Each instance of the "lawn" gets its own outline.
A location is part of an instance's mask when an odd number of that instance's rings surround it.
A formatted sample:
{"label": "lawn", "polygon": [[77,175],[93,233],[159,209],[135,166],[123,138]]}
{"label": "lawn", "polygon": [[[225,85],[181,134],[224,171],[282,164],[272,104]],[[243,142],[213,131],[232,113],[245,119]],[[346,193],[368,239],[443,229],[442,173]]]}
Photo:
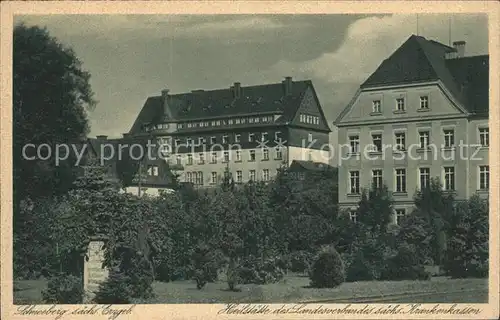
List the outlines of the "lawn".
{"label": "lawn", "polygon": [[[239,285],[240,292],[232,292],[227,290],[227,284],[223,282],[209,283],[202,290],[197,290],[194,281],[176,281],[168,283],[155,282],[153,286],[157,297],[148,303],[195,303],[262,302],[269,303],[286,302],[290,303],[307,302],[377,302],[385,303],[394,302],[411,302],[444,303],[448,302],[467,303],[487,303],[488,279],[449,279],[445,277],[436,277],[428,281],[368,281],[352,283],[345,283],[334,289],[322,289],[308,288],[309,278],[296,275],[289,275],[279,283],[264,285]],[[15,300],[17,304],[42,303],[41,291],[46,285],[46,281],[39,280],[21,281],[16,286],[20,289],[14,292]],[[449,300],[453,297],[453,301]]]}

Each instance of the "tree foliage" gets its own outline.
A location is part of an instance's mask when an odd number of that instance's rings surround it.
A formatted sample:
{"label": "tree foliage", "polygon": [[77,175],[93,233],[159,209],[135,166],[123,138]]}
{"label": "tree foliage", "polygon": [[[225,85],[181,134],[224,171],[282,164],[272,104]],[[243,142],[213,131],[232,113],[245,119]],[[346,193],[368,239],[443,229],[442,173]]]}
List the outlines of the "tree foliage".
{"label": "tree foliage", "polygon": [[[28,160],[23,157],[23,146],[30,144],[38,146],[45,143],[54,148],[57,143],[79,142],[90,131],[86,111],[94,108],[95,102],[89,82],[90,74],[82,68],[82,64],[73,50],[50,35],[47,30],[37,27],[29,27],[22,24],[15,26],[13,36],[13,116],[14,198],[16,204],[27,196],[34,197],[58,194],[67,190],[75,177],[72,158],[56,167],[53,158],[45,161]],[[36,156],[35,149],[29,147],[26,151],[28,157]]]}

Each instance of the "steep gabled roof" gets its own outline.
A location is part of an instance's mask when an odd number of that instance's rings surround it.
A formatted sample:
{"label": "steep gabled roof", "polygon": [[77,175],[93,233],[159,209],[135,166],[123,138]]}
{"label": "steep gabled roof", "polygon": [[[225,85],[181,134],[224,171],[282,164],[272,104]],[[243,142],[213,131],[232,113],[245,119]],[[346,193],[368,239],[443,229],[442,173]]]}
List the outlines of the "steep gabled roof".
{"label": "steep gabled roof", "polygon": [[[250,114],[279,113],[283,114],[277,121],[284,123],[292,120],[308,87],[313,85],[309,79],[303,81],[292,81],[291,94],[285,95],[284,83],[279,83],[241,87],[241,96],[235,99],[231,88],[206,91],[198,90],[193,92],[169,95],[167,100],[172,121],[181,121]],[[154,124],[162,121],[164,116],[163,100],[162,96],[152,96],[147,99],[129,133],[135,133],[141,131],[143,123],[149,123]]]}
{"label": "steep gabled roof", "polygon": [[471,113],[487,113],[488,107],[488,85],[489,69],[488,56],[466,57],[450,59],[445,58],[447,54],[455,51],[455,49],[441,43],[418,36],[412,35],[388,58],[384,60],[376,70],[360,87],[362,89],[379,86],[405,84],[440,80],[451,94]]}

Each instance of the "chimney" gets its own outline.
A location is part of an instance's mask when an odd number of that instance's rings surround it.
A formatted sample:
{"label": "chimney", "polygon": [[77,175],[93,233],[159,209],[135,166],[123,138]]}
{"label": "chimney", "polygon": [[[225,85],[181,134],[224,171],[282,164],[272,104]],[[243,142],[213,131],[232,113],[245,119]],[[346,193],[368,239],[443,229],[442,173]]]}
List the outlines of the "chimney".
{"label": "chimney", "polygon": [[163,108],[163,113],[164,119],[168,119],[173,117],[172,116],[170,112],[170,109],[168,105],[168,99],[169,89],[163,89],[161,92]]}
{"label": "chimney", "polygon": [[95,137],[99,140],[107,140],[108,136],[106,135],[98,135]]}
{"label": "chimney", "polygon": [[283,82],[284,86],[285,96],[287,96],[291,95],[292,91],[292,78],[293,77],[287,76]]}
{"label": "chimney", "polygon": [[466,42],[464,41],[455,41],[454,43],[453,41],[453,46],[455,49],[457,53],[457,58],[461,58],[465,56],[465,48]]}
{"label": "chimney", "polygon": [[233,86],[233,92],[234,98],[238,99],[239,98],[241,97],[241,83],[239,82],[235,82]]}

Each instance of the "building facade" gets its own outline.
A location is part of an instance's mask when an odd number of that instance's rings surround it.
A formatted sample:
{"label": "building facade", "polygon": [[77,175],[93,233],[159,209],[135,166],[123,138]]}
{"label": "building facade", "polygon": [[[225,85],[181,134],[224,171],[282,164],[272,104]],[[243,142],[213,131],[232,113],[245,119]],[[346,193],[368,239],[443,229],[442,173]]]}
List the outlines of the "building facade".
{"label": "building facade", "polygon": [[308,160],[329,163],[329,127],[311,81],[293,81],[290,76],[280,83],[243,87],[239,82],[228,88],[208,91],[196,90],[188,93],[170,94],[168,90],[163,90],[161,95],[148,98],[127,136],[147,138],[157,142],[161,147],[160,157],[172,168],[176,166],[183,169],[177,172],[180,182],[189,182],[200,188],[219,184],[224,174],[231,174],[235,182],[242,183],[252,180],[271,180],[281,166],[287,166],[294,160]]}
{"label": "building facade", "polygon": [[374,73],[363,83],[349,104],[336,120],[341,162],[339,169],[339,204],[341,208],[355,210],[363,189],[384,184],[392,191],[395,204],[394,220],[412,210],[414,194],[429,183],[430,178],[439,178],[445,191],[454,193],[457,200],[466,199],[476,193],[488,198],[489,180],[489,162],[488,158],[489,132],[488,122],[489,56],[465,56],[465,41],[454,42],[453,47],[413,35],[376,69]]}

